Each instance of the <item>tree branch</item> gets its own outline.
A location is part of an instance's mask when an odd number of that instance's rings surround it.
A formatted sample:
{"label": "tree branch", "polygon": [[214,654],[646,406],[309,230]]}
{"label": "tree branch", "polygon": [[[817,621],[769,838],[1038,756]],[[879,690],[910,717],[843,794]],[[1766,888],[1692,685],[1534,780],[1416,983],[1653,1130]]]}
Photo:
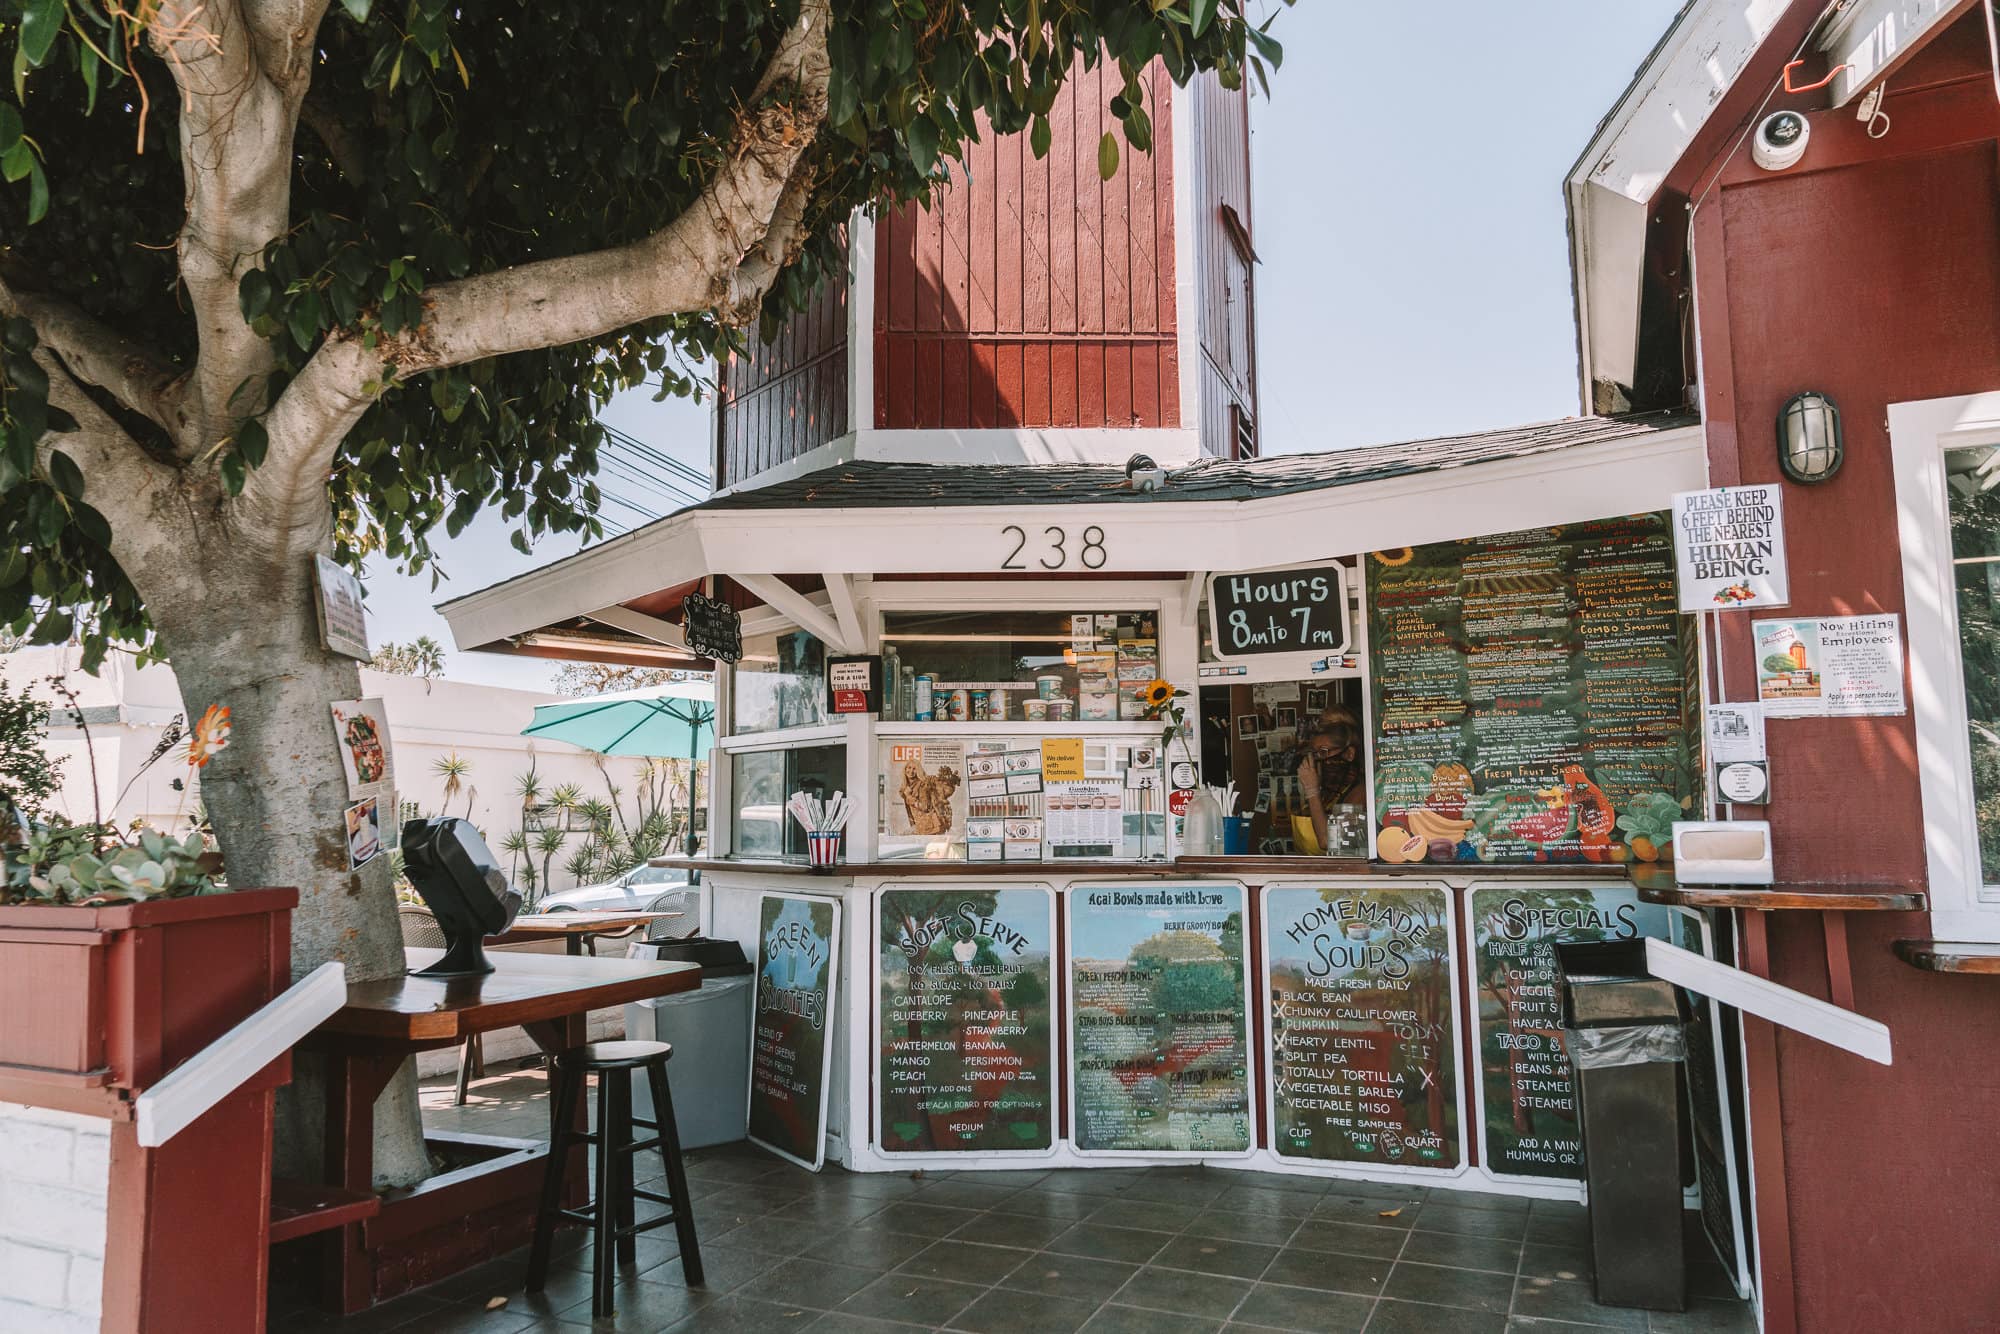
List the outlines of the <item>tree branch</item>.
{"label": "tree branch", "polygon": [[182,375],[173,367],[156,359],[150,350],[99,321],[65,300],[29,289],[24,291],[0,276],[0,313],[25,318],[35,327],[40,343],[58,355],[66,372],[111,394],[119,403],[149,419],[173,436],[181,425],[177,388]]}
{"label": "tree branch", "polygon": [[252,331],[238,307],[237,283],[289,224],[293,140],[298,112],[310,79],[310,53],[326,0],[163,0],[148,30],[151,43],[172,71],[184,103],[179,120],[187,215],[178,239],[179,268],[195,315],[200,349],[193,377],[193,411],[178,441],[184,456],[212,443],[238,419],[263,408],[262,381],[275,364],[269,343]]}
{"label": "tree branch", "polygon": [[46,473],[52,454],[60,450],[76,463],[85,480],[84,500],[106,518],[112,530],[112,556],[127,571],[143,567],[144,561],[172,559],[171,547],[179,530],[154,521],[153,509],[165,491],[175,483],[174,470],[148,456],[115,419],[77,385],[60,359],[45,345],[37,349],[34,357],[50,377],[49,402],[77,419],[78,431],[45,433],[36,444],[37,465]]}

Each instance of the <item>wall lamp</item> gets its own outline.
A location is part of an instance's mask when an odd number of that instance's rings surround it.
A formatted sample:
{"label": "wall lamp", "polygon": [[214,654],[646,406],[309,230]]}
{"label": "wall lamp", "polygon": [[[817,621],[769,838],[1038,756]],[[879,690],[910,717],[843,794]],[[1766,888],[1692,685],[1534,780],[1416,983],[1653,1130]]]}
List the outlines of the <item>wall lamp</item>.
{"label": "wall lamp", "polygon": [[1778,462],[1786,478],[1802,484],[1815,484],[1831,479],[1841,467],[1844,453],[1840,413],[1834,402],[1823,393],[1809,390],[1794,395],[1781,409],[1777,423]]}

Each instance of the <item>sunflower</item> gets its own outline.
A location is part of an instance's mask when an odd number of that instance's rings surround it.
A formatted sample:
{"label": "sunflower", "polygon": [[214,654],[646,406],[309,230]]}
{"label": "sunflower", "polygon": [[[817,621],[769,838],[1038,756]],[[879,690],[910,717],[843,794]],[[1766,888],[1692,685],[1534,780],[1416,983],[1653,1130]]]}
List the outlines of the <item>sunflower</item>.
{"label": "sunflower", "polygon": [[1148,683],[1141,695],[1141,699],[1148,709],[1156,710],[1165,706],[1179,693],[1173,685],[1165,680],[1157,678]]}
{"label": "sunflower", "polygon": [[1413,548],[1407,547],[1374,553],[1374,558],[1382,565],[1392,567],[1406,565],[1413,559],[1414,553]]}
{"label": "sunflower", "polygon": [[188,763],[192,768],[201,769],[228,743],[231,726],[231,712],[228,706],[210,705],[197,722],[189,739],[187,749]]}

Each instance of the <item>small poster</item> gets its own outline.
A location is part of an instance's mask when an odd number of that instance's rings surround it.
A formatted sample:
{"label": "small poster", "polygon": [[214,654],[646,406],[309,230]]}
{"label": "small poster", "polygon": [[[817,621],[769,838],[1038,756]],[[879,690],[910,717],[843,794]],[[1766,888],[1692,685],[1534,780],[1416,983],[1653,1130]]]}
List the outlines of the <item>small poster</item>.
{"label": "small poster", "polygon": [[782,894],[764,894],[761,903],[750,1076],[748,1138],[815,1172],[824,1162],[828,1078],[832,1049],[828,1030],[835,1010],[841,911],[839,902]]}
{"label": "small poster", "polygon": [[1044,738],[1040,743],[1042,775],[1049,783],[1079,781],[1085,778],[1084,743],[1080,737]]}
{"label": "small poster", "polygon": [[1903,715],[1906,711],[1903,677],[1903,648],[1899,613],[1806,620],[1762,620],[1753,622],[1753,638],[1757,664],[1759,696],[1768,717]]}
{"label": "small poster", "polygon": [[379,800],[374,797],[368,797],[347,807],[345,811],[345,832],[350,871],[357,870],[380,854],[384,849],[379,820]]}
{"label": "small poster", "polygon": [[889,744],[888,792],[884,807],[887,834],[892,837],[918,837],[953,843],[963,840],[968,800],[964,787],[967,754],[963,743],[926,742]]}
{"label": "small poster", "polygon": [[1148,1153],[1244,1154],[1252,1150],[1244,887],[1237,883],[1077,885],[1067,891],[1072,1074],[1070,1120],[1075,1148],[1082,1153]]}
{"label": "small poster", "polygon": [[382,698],[334,701],[330,709],[350,801],[366,797],[387,798],[393,788],[393,773],[386,708]]}
{"label": "small poster", "polygon": [[367,661],[373,656],[368,641],[362,586],[356,576],[325,555],[315,555],[315,579],[318,596],[317,611],[322,642],[328,651]]}
{"label": "small poster", "polygon": [[1264,890],[1266,997],[1270,1041],[1271,1145],[1282,1158],[1369,1163],[1384,1167],[1456,1170],[1463,1162],[1458,1106],[1459,1033],[1450,891],[1441,886],[1414,884],[1389,889],[1279,885]]}
{"label": "small poster", "polygon": [[827,662],[828,704],[831,712],[837,714],[856,714],[880,712],[881,657],[874,655],[846,657],[828,657]]}
{"label": "small poster", "polygon": [[1674,495],[1672,509],[1680,610],[1687,613],[1785,605],[1789,599],[1781,491],[1775,484],[1716,488]]}
{"label": "small poster", "polygon": [[883,1153],[1049,1153],[1054,1149],[1056,1084],[1053,1054],[1052,952],[1055,933],[1054,894],[1046,886],[971,884],[937,888],[887,888],[878,893],[876,1141]]}
{"label": "small poster", "polygon": [[1769,780],[1763,706],[1759,703],[1724,703],[1706,707],[1707,741],[1712,790],[1719,800],[1742,804],[1766,804],[1769,800]]}
{"label": "small poster", "polygon": [[1114,856],[1122,843],[1126,793],[1121,781],[1095,782],[1051,782],[1046,785],[1044,804],[1044,834],[1053,856],[1097,855]]}

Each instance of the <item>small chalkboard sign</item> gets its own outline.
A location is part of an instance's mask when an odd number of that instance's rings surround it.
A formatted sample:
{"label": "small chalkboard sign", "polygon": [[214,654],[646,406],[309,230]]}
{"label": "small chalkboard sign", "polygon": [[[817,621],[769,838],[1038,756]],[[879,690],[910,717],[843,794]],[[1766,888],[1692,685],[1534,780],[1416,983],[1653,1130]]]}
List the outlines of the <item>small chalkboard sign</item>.
{"label": "small chalkboard sign", "polygon": [[1350,643],[1346,567],[1331,563],[1257,571],[1210,574],[1208,592],[1213,656],[1224,660],[1279,655],[1324,655],[1344,653]]}
{"label": "small chalkboard sign", "polygon": [[736,662],[742,659],[741,618],[736,610],[720,600],[690,592],[683,602],[683,628],[688,647],[692,652],[719,662]]}

